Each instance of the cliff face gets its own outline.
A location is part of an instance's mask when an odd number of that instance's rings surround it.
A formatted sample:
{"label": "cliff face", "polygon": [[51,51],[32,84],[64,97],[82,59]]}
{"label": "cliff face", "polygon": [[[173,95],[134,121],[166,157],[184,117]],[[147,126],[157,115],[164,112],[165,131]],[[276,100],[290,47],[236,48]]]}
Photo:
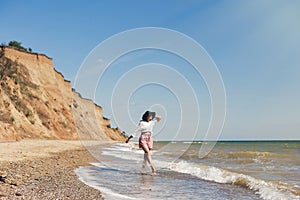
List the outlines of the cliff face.
{"label": "cliff face", "polygon": [[112,139],[117,140],[124,140],[124,137],[119,130],[110,128],[109,120],[103,118],[102,112],[102,108],[94,104],[92,101],[81,98],[78,94],[73,92],[69,81],[64,80],[64,77],[54,69],[51,58],[41,54],[31,53],[20,51],[10,47],[1,47],[0,52],[0,141],[15,140],[26,138],[65,139],[91,139],[108,140]]}

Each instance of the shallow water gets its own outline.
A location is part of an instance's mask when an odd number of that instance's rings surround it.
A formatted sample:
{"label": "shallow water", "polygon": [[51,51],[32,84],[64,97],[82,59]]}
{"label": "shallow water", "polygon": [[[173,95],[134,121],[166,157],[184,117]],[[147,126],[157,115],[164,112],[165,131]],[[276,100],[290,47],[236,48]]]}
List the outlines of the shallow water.
{"label": "shallow water", "polygon": [[148,167],[146,173],[141,173],[143,154],[142,150],[139,150],[136,143],[124,144],[115,144],[94,149],[92,154],[96,153],[101,162],[85,167],[80,167],[76,171],[82,181],[91,186],[100,190],[104,195],[105,199],[273,199],[300,199],[300,188],[299,184],[300,176],[300,142],[218,142],[212,152],[202,159],[199,158],[199,150],[202,144],[201,142],[193,143],[175,142],[177,143],[157,142],[152,153],[153,162],[158,171],[158,175],[152,175]]}

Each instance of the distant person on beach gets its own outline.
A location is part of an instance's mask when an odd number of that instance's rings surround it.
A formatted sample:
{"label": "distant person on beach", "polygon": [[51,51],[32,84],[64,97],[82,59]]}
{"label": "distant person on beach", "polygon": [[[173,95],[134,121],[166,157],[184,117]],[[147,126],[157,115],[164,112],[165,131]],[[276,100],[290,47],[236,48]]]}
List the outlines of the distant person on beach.
{"label": "distant person on beach", "polygon": [[134,132],[126,141],[126,143],[128,143],[130,139],[134,137],[139,133],[140,133],[139,142],[139,148],[142,148],[144,151],[144,155],[143,170],[146,166],[147,162],[148,162],[151,168],[153,173],[156,173],[156,170],[151,160],[150,151],[153,147],[152,132],[154,125],[161,120],[161,116],[154,116],[157,114],[154,112],[147,111],[143,114],[141,122],[140,121],[138,126]]}

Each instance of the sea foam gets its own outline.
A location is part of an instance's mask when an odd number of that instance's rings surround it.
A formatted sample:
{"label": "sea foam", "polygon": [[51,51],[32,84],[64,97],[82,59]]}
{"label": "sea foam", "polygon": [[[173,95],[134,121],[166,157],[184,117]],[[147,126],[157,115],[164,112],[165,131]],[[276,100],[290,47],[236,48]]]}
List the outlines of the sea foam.
{"label": "sea foam", "polygon": [[189,174],[204,180],[211,181],[219,183],[236,185],[248,188],[252,190],[262,198],[266,200],[280,200],[284,199],[289,200],[300,200],[299,196],[294,195],[291,190],[283,185],[277,184],[274,182],[267,181],[255,178],[248,175],[232,172],[215,167],[212,166],[196,165],[191,164],[185,161],[179,161],[181,162],[171,164],[170,167],[171,170],[182,173]]}
{"label": "sea foam", "polygon": [[[263,199],[268,200],[300,200],[299,191],[295,186],[292,188],[287,185],[283,183],[264,180],[240,173],[230,171],[216,167],[212,166],[201,165],[181,160],[182,161],[176,162],[167,162],[168,159],[162,160],[157,157],[154,161],[155,167],[167,169],[175,172],[187,174],[196,177],[200,179],[214,182],[224,184],[230,184],[239,186],[244,187],[253,191]],[[141,157],[142,151],[138,150],[137,145],[132,143],[130,144],[117,144],[103,150],[102,155],[112,156],[118,158],[135,161],[141,161]],[[114,192],[101,188],[104,193],[117,197],[122,194],[114,194]],[[254,152],[241,153],[243,154],[252,155],[258,153]],[[94,166],[102,167],[104,165],[99,163],[99,164],[94,163]],[[271,156],[264,152],[263,152],[263,156]],[[121,198],[131,198],[125,196]],[[124,153],[129,152],[130,150],[131,154]]]}
{"label": "sea foam", "polygon": [[[87,185],[91,187],[100,191],[105,198],[110,199],[126,200],[129,199],[137,199],[121,194],[117,193],[109,189],[102,186],[98,186],[97,181],[94,181],[92,180],[96,177],[91,176],[86,170],[80,170],[85,167],[80,167],[76,169],[75,172],[79,177],[79,180],[86,184]],[[94,164],[96,164],[95,162]]]}

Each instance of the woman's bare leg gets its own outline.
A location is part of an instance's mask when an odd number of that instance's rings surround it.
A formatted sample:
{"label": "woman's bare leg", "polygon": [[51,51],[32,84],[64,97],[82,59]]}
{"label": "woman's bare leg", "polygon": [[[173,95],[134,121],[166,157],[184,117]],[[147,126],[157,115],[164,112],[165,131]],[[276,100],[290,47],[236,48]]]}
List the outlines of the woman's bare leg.
{"label": "woman's bare leg", "polygon": [[151,158],[150,151],[148,147],[144,145],[142,148],[143,149],[145,154],[144,155],[144,162],[145,166],[147,162],[148,162],[151,168],[153,173],[157,172],[156,171],[156,170],[152,163]]}
{"label": "woman's bare leg", "polygon": [[147,164],[147,155],[148,154],[144,153],[144,159],[142,167],[144,170]]}

